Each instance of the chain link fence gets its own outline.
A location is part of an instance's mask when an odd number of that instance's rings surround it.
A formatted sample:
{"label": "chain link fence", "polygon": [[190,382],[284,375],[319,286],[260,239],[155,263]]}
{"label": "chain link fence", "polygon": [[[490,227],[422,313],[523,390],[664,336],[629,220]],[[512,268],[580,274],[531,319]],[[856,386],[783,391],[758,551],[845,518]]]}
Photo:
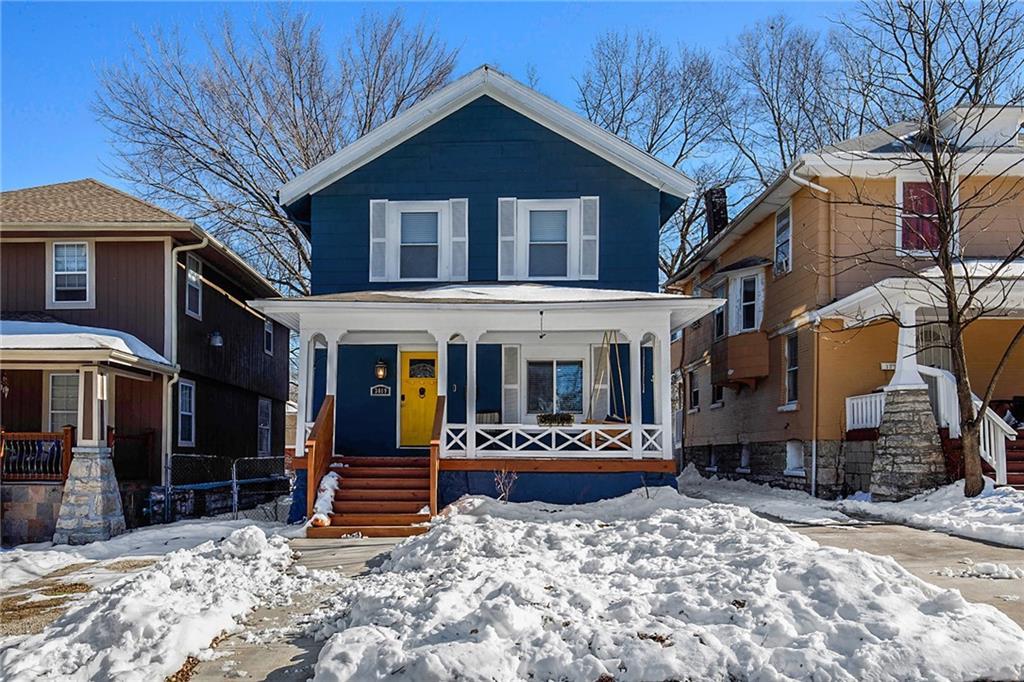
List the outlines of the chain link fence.
{"label": "chain link fence", "polygon": [[291,491],[294,484],[293,477],[285,468],[285,457],[258,457],[232,458],[207,455],[174,454],[170,457],[167,487],[154,487],[149,498],[151,519],[167,522],[190,518],[213,517],[286,522]]}

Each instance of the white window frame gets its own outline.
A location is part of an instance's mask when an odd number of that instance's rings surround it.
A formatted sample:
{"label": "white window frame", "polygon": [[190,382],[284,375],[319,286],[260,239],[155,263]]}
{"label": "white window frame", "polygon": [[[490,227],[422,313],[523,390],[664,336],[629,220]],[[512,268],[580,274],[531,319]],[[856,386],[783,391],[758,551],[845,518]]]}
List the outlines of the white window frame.
{"label": "white window frame", "polygon": [[273,358],[274,352],[274,326],[272,320],[265,318],[263,327],[264,347],[264,352]]}
{"label": "white window frame", "polygon": [[[931,250],[905,249],[902,242],[903,234],[903,218],[904,184],[909,183],[930,183],[929,177],[922,172],[897,173],[896,180],[895,201],[896,211],[895,250],[898,257],[932,258],[934,254]],[[954,253],[959,252],[960,245],[959,238],[959,212],[954,212],[954,232],[951,245]],[[955,209],[959,204],[959,176],[954,176],[952,180],[951,195],[951,202]]]}
{"label": "white window frame", "polygon": [[[203,277],[203,262],[197,257],[191,254],[186,254],[185,271],[185,290],[183,304],[186,315],[193,318],[201,321],[203,317],[204,284]],[[192,310],[189,306],[189,298],[188,294],[190,289],[195,289],[198,293],[198,310]],[[196,274],[196,280],[192,281],[191,276],[192,272]]]}
{"label": "white window frame", "polygon": [[[784,370],[785,368],[783,390],[785,399],[783,404],[786,406],[797,406],[799,398],[799,341],[798,332],[793,332],[783,336],[784,362]],[[795,375],[795,396],[790,396],[790,374]],[[796,342],[796,352],[791,355],[790,348],[790,344],[791,340]]]}
{"label": "white window frame", "polygon": [[[774,242],[775,248],[773,254],[773,271],[775,276],[781,276],[792,271],[793,265],[792,261],[793,255],[793,221],[792,202],[788,202],[778,209],[775,214],[775,238]],[[786,264],[785,270],[779,267],[778,253],[780,244],[779,239],[779,216],[784,213],[787,215],[788,229]]]}
{"label": "white window frame", "polygon": [[[523,407],[522,414],[535,419],[538,414],[545,414],[529,411],[530,388],[529,383],[529,363],[552,363],[552,405],[557,407],[557,365],[562,364],[571,364],[580,363],[583,377],[581,388],[581,411],[570,413],[576,415],[585,415],[588,403],[588,363],[585,358],[577,357],[559,356],[555,357],[546,356],[542,357],[523,357],[523,366],[521,380],[523,387]],[[563,412],[559,408],[555,412]]]}
{"label": "white window frame", "polygon": [[[716,340],[723,338],[728,335],[727,318],[728,296],[728,287],[726,283],[716,286],[712,293],[713,298],[721,298],[727,300],[721,306],[713,311],[712,318],[712,323],[713,339]],[[721,332],[718,331],[720,326]]]}
{"label": "white window frame", "polygon": [[697,369],[687,370],[687,409],[688,413],[694,413],[699,411],[700,399],[700,389]]}
{"label": "white window frame", "polygon": [[[567,281],[580,279],[581,209],[581,201],[578,197],[570,199],[517,199],[516,262],[517,280],[532,281]],[[561,211],[567,211],[566,276],[541,276],[533,277],[529,276],[530,229],[529,216],[530,211]]]}
{"label": "white window frame", "polygon": [[[786,467],[783,472],[785,476],[800,477],[805,477],[805,472],[803,460],[804,453],[803,442],[799,440],[791,439],[786,442]],[[800,462],[795,466],[797,458]]]}
{"label": "white window frame", "polygon": [[[196,412],[196,385],[194,381],[187,379],[179,379],[178,383],[177,408],[178,423],[177,424],[177,445],[181,447],[195,447],[196,425],[197,427]],[[181,387],[188,386],[191,391],[191,400],[190,411],[186,411],[182,409],[182,394]],[[183,417],[187,417],[191,419],[191,439],[187,441],[182,439],[182,430],[181,426]]]}
{"label": "white window frame", "polygon": [[69,423],[77,428],[81,406],[80,375],[76,372],[53,371],[45,373],[45,378],[46,391],[43,397],[45,403],[43,408],[45,429],[51,432],[57,432],[62,428],[63,424],[54,424],[53,419],[53,378],[72,376],[76,378],[76,384],[78,389],[76,392],[74,417]]}
{"label": "white window frame", "polygon": [[[273,405],[271,399],[260,396],[258,399],[257,410],[257,454],[260,456],[270,456],[273,445],[272,438]],[[265,404],[267,406],[268,414],[268,420],[265,427],[260,422],[260,416]],[[263,433],[266,433],[266,449],[262,447]]]}
{"label": "white window frame", "polygon": [[[80,240],[56,240],[46,242],[46,309],[95,309],[95,242],[91,240]],[[55,254],[57,245],[84,245],[86,249],[86,298],[82,301],[56,301],[56,274],[75,274],[73,273],[57,273],[55,266]]]}
{"label": "white window frame", "polygon": [[[737,278],[738,286],[738,292],[737,303],[738,313],[737,328],[739,332],[756,331],[759,327],[759,314],[758,295],[760,278],[756,275],[746,275]],[[752,301],[748,302],[743,300],[744,283],[749,280],[754,280],[754,297]],[[749,327],[745,326],[745,307],[749,305],[753,307],[753,326]]]}
{"label": "white window frame", "polygon": [[[415,201],[392,201],[388,200],[386,210],[386,270],[388,274],[386,281],[393,282],[433,282],[450,280],[451,250],[450,200]],[[430,211],[438,215],[437,251],[438,255],[437,276],[432,278],[423,278],[401,277],[401,213],[420,213]]]}

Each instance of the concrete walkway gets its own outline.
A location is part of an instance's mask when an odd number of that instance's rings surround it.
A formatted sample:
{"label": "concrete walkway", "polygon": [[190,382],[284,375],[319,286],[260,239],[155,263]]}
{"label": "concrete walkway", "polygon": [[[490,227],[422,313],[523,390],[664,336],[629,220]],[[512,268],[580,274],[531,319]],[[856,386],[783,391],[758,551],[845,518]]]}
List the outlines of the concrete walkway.
{"label": "concrete walkway", "polygon": [[[331,594],[337,586],[327,585],[297,597],[286,607],[257,609],[248,617],[246,629],[221,641],[216,648],[217,658],[199,663],[192,673],[191,680],[247,679],[277,681],[305,681],[312,677],[313,667],[323,644],[303,635],[302,620]],[[349,577],[354,577],[365,573],[384,559],[393,546],[404,538],[352,538],[348,539],[295,539],[290,542],[291,547],[301,555],[296,563],[311,569],[335,570]]]}
{"label": "concrete walkway", "polygon": [[788,527],[813,539],[821,544],[847,549],[857,549],[871,554],[892,556],[900,565],[919,578],[940,587],[958,589],[968,601],[991,604],[1024,628],[1024,579],[993,579],[974,577],[950,577],[937,573],[946,568],[958,573],[967,566],[960,561],[969,557],[974,563],[988,562],[1006,564],[1012,568],[1024,569],[1024,550],[1015,549],[899,525],[882,523],[868,523],[861,525],[845,525],[811,526],[802,524],[786,523]]}

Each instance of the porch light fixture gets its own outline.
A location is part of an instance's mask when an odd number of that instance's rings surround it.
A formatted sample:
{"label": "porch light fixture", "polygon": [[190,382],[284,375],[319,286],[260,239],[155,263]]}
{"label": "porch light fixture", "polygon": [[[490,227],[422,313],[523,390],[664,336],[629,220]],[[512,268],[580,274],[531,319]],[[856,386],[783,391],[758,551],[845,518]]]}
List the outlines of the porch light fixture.
{"label": "porch light fixture", "polygon": [[208,338],[210,346],[216,348],[221,348],[224,344],[224,340],[222,335],[219,331],[215,331],[210,333]]}
{"label": "porch light fixture", "polygon": [[388,367],[387,364],[383,358],[378,358],[378,359],[374,367],[374,373],[377,380],[384,380],[387,376]]}

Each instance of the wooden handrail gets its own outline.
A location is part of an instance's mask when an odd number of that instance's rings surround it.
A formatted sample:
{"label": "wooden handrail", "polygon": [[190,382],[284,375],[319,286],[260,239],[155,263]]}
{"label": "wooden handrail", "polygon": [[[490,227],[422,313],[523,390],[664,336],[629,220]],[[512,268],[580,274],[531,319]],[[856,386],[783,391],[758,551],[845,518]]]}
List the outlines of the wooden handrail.
{"label": "wooden handrail", "polygon": [[[0,430],[0,463],[7,454],[7,442],[60,442],[61,446],[60,459],[60,481],[66,481],[73,455],[73,449],[75,442],[75,426],[64,426],[61,431],[49,432],[15,432]],[[58,472],[54,470],[50,473],[42,472],[24,474],[11,474],[19,480],[44,480],[55,481]]]}
{"label": "wooden handrail", "polygon": [[329,471],[334,448],[334,395],[326,395],[305,444],[307,473],[307,518],[312,518],[320,481]]}
{"label": "wooden handrail", "polygon": [[430,443],[429,474],[429,505],[431,516],[436,515],[438,510],[437,495],[439,469],[440,447],[445,414],[445,407],[446,397],[442,395],[437,397]]}

